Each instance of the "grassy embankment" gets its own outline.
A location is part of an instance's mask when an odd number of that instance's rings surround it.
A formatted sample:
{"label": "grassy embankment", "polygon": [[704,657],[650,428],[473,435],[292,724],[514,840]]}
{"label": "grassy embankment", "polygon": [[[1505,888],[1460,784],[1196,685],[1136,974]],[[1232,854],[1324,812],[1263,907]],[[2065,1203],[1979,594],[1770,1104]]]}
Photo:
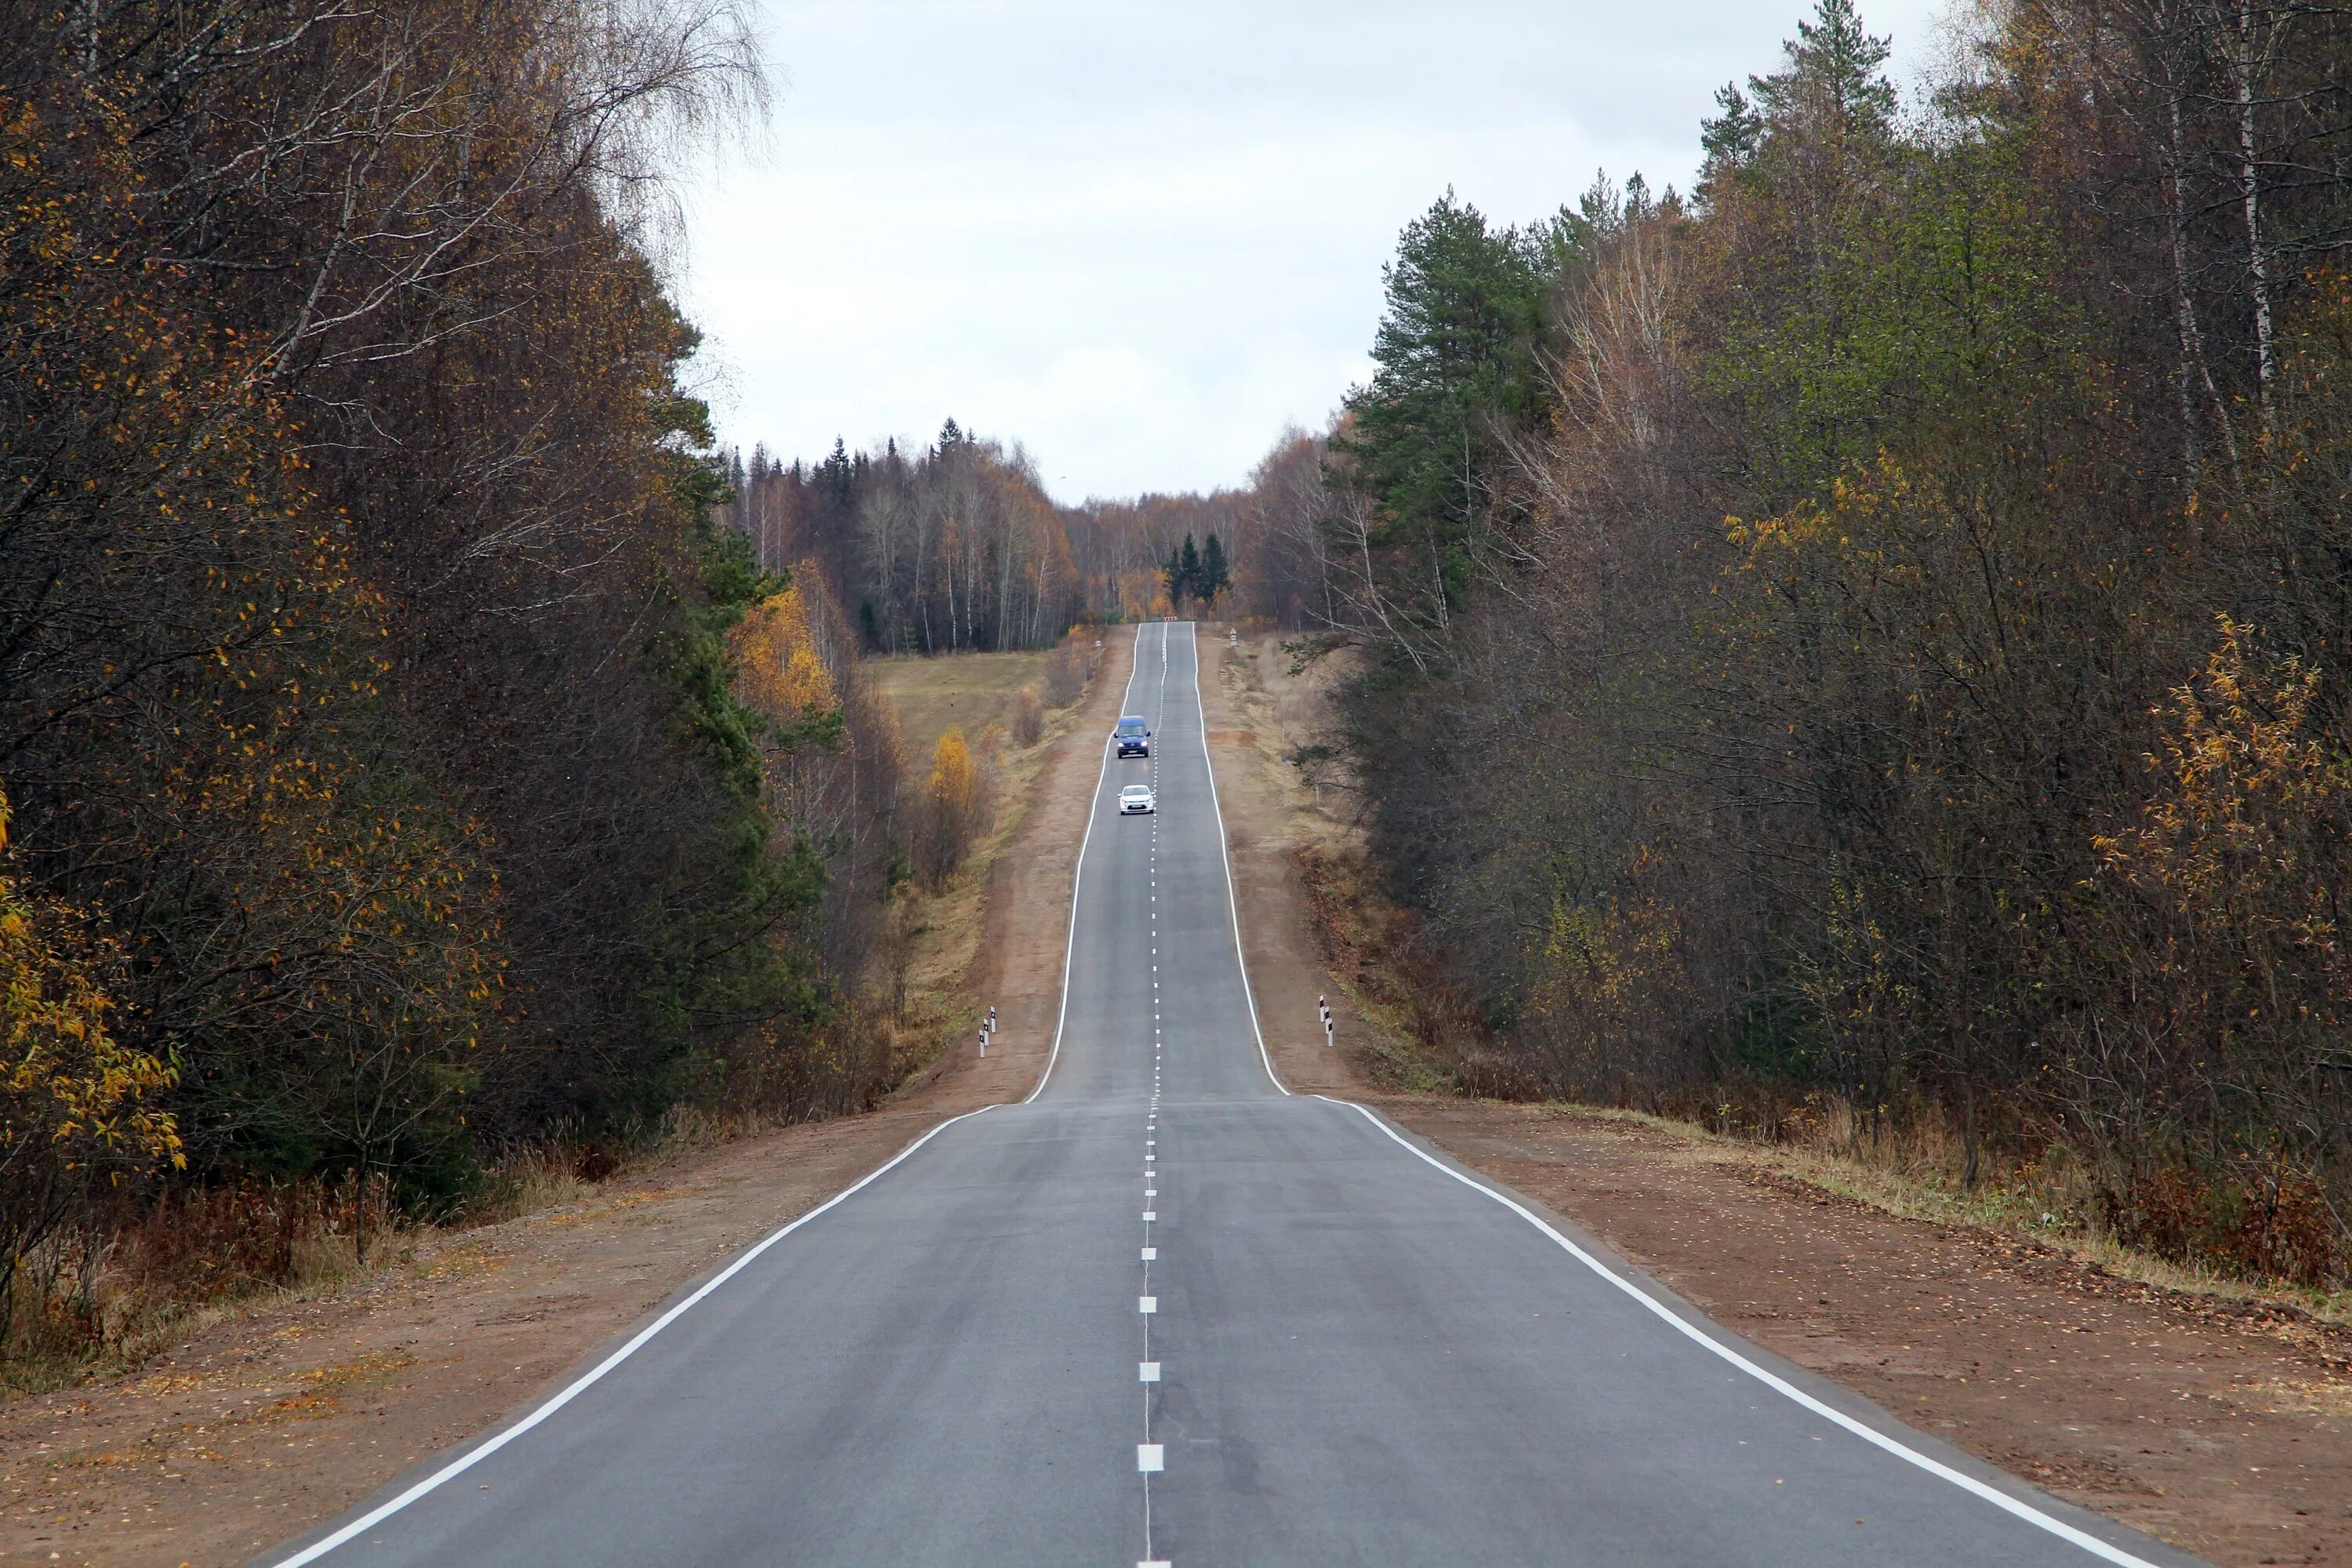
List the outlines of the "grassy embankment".
{"label": "grassy embankment", "polygon": [[909,790],[923,788],[938,741],[950,728],[960,729],[977,752],[989,725],[1001,726],[1009,735],[995,757],[991,785],[994,806],[992,825],[979,836],[961,867],[938,891],[913,891],[907,908],[907,1008],[893,1028],[893,1076],[901,1081],[929,1065],[945,1046],[975,1031],[988,999],[972,994],[968,980],[986,931],[986,892],[997,860],[1027,816],[1035,780],[1052,743],[1076,722],[1092,682],[1065,707],[1045,709],[1043,732],[1037,743],[1023,748],[1009,738],[1023,689],[1045,689],[1050,653],[1040,651],[887,658],[870,660],[864,668],[898,709],[906,748]]}

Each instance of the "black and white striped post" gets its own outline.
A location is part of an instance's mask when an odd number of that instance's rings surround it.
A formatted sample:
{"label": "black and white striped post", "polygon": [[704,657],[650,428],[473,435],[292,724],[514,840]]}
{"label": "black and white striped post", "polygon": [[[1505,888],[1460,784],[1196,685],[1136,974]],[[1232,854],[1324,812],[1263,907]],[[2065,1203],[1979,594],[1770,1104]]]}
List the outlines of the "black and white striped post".
{"label": "black and white striped post", "polygon": [[1318,994],[1318,1009],[1328,1048],[1335,1045],[1335,1028],[1334,1016],[1325,995]]}

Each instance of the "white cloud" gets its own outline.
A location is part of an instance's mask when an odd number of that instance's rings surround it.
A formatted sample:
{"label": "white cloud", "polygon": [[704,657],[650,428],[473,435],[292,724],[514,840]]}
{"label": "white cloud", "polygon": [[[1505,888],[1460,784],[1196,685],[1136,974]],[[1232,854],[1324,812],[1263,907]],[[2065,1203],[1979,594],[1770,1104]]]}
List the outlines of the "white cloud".
{"label": "white cloud", "polygon": [[[767,7],[769,50],[783,79],[764,155],[730,158],[690,191],[684,295],[719,366],[720,429],[729,441],[815,458],[834,440],[928,439],[944,417],[1028,447],[1058,500],[1238,483],[1286,421],[1317,426],[1361,376],[1396,231],[1449,184],[1500,220],[1534,220],[1580,193],[1597,167],[1683,184],[1696,163],[1696,126],[1721,81],[1771,68],[1799,7],[1712,0],[1632,5],[1556,0],[1469,6],[1384,0],[1306,0],[1277,8],[1208,0],[1182,6],[1121,0],[845,0]],[[1926,44],[1931,0],[1865,5],[1865,18],[1909,56]]]}

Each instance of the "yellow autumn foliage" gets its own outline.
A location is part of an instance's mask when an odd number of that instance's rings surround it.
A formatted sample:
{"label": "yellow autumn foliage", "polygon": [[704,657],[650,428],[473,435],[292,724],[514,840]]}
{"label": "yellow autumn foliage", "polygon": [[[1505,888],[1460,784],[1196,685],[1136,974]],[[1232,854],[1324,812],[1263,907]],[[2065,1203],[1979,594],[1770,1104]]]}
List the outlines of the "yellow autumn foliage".
{"label": "yellow autumn foliage", "polygon": [[2221,639],[2196,679],[2173,690],[2160,749],[2147,758],[2158,786],[2135,823],[2094,841],[2105,861],[2164,918],[2130,944],[2148,981],[2135,992],[2168,998],[2168,1031],[2200,1047],[2230,1037],[2238,1042],[2299,1022],[2334,1029],[2352,1004],[2352,969],[2341,907],[2341,848],[2352,813],[2352,767],[2311,732],[2307,721],[2321,679],[2294,658],[2267,663],[2257,657],[2251,630],[2226,616],[2219,618]]}
{"label": "yellow autumn foliage", "polygon": [[185,1164],[173,1118],[151,1101],[176,1079],[168,1063],[118,1043],[106,1024],[112,1004],[99,977],[107,952],[74,910],[27,887],[6,866],[8,801],[0,790],[0,1042],[5,1042],[5,1083],[0,1083],[0,1212],[5,1212],[9,1257],[0,1259],[0,1279],[43,1228],[33,1195],[56,1185],[59,1174],[110,1166],[113,1175],[162,1163]]}
{"label": "yellow autumn foliage", "polygon": [[743,700],[765,717],[782,724],[795,723],[810,714],[827,711],[841,706],[839,686],[817,651],[808,605],[800,588],[796,586],[768,597],[751,609],[730,635],[730,649],[738,668],[738,689]]}
{"label": "yellow autumn foliage", "polygon": [[929,796],[936,809],[959,818],[969,818],[978,796],[978,773],[969,744],[960,728],[950,728],[940,736],[935,749],[929,785]]}

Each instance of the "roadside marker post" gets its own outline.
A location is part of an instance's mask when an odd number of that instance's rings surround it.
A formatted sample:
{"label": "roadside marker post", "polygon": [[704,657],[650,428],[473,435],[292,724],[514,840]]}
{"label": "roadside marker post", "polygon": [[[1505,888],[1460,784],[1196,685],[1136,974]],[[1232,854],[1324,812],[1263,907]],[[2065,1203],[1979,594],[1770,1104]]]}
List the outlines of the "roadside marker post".
{"label": "roadside marker post", "polygon": [[1327,1047],[1332,1047],[1335,1043],[1335,1019],[1325,995],[1318,994],[1318,1010],[1326,1039]]}

